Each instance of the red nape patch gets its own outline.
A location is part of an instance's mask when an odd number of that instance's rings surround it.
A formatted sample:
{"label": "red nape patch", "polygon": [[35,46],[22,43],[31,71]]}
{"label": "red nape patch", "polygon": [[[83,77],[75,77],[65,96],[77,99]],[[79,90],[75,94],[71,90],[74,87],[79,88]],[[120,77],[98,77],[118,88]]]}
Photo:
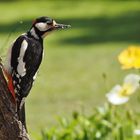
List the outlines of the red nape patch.
{"label": "red nape patch", "polygon": [[33,19],[32,24],[35,24],[36,22],[36,20],[34,20]]}

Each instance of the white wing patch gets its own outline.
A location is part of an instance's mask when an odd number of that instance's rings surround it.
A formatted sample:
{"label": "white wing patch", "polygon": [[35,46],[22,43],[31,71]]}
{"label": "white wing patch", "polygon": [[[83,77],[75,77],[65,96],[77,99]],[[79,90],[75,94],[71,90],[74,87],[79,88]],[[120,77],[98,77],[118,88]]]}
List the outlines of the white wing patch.
{"label": "white wing patch", "polygon": [[35,24],[35,26],[41,31],[46,31],[48,28],[47,24],[42,22]]}
{"label": "white wing patch", "polygon": [[22,77],[26,74],[25,62],[23,60],[25,54],[28,44],[26,40],[23,40],[22,44],[21,45],[20,53],[18,59],[18,63],[17,70],[18,74]]}

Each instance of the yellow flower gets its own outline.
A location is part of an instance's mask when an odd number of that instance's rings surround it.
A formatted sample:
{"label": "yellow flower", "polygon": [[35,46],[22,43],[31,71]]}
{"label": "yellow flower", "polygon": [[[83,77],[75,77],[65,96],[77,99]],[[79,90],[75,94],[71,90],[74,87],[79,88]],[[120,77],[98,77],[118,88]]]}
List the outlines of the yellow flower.
{"label": "yellow flower", "polygon": [[124,69],[128,69],[132,68],[139,69],[140,67],[140,47],[130,46],[129,48],[120,53],[120,55],[118,57],[119,62],[122,64],[122,68]]}

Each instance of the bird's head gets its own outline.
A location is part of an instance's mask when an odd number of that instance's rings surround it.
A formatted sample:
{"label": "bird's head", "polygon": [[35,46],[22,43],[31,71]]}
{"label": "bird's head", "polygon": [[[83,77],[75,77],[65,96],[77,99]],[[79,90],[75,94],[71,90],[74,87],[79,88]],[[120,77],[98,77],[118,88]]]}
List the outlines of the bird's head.
{"label": "bird's head", "polygon": [[36,33],[36,37],[39,36],[43,38],[49,34],[51,32],[55,30],[68,28],[72,26],[68,25],[55,23],[57,22],[51,18],[47,17],[40,17],[33,21],[33,22],[32,26],[31,31],[35,36]]}

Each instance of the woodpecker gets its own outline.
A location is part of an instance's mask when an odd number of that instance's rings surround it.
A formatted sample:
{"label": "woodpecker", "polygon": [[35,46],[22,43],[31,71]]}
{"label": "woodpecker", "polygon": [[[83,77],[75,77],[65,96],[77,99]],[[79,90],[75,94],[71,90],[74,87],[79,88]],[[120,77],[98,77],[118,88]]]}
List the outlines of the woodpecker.
{"label": "woodpecker", "polygon": [[22,123],[26,126],[25,117],[24,113],[25,113],[24,107],[25,99],[28,95],[32,87],[33,83],[35,79],[40,65],[42,60],[43,54],[43,39],[50,33],[56,30],[61,29],[69,28],[71,26],[69,25],[59,24],[54,20],[51,18],[44,16],[45,17],[40,17],[34,20],[32,25],[30,29],[25,33],[21,35],[14,41],[12,45],[9,49],[4,66],[4,70],[6,75],[7,75],[8,81],[8,86],[11,93],[17,105],[17,111],[22,110],[22,115],[20,115]]}

